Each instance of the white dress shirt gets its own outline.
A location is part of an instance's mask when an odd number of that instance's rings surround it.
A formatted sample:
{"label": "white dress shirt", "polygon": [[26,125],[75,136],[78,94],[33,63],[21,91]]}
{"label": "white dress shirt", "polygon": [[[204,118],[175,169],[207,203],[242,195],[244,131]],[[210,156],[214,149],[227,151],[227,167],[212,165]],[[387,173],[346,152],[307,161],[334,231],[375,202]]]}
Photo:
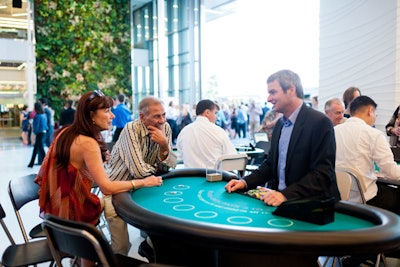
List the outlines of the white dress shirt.
{"label": "white dress shirt", "polygon": [[[334,127],[336,142],[336,167],[349,167],[358,170],[363,176],[366,187],[365,198],[367,201],[376,196],[378,190],[376,183],[377,177],[375,172],[374,161],[378,165],[380,171],[385,177],[393,179],[400,179],[400,168],[395,161],[388,142],[383,132],[366,124],[364,120],[356,117],[351,117],[345,122]],[[362,202],[357,193],[351,192],[349,201]]]}
{"label": "white dress shirt", "polygon": [[210,122],[206,117],[199,115],[194,122],[184,127],[178,136],[177,141],[178,157],[180,156],[183,161],[185,167],[190,168],[205,168],[210,165],[209,161],[215,160],[223,155],[232,154],[236,154],[237,152],[235,148],[229,139],[226,132],[220,127],[215,124]]}

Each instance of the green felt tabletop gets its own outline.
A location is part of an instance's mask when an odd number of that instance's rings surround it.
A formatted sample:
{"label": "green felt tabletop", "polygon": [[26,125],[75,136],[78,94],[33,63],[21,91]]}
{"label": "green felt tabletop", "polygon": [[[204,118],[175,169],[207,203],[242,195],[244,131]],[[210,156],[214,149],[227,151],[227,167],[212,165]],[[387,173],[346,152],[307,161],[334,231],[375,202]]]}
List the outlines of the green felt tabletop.
{"label": "green felt tabletop", "polygon": [[237,193],[227,193],[224,188],[226,181],[214,182],[207,182],[204,177],[184,177],[164,180],[163,186],[158,187],[142,188],[132,192],[131,198],[141,207],[156,213],[181,219],[194,221],[198,223],[215,224],[242,227],[270,228],[286,230],[301,231],[332,231],[355,230],[370,227],[374,225],[372,222],[355,217],[336,212],[334,222],[324,225],[318,225],[291,219],[276,216],[271,213],[276,209],[264,204],[261,200]]}

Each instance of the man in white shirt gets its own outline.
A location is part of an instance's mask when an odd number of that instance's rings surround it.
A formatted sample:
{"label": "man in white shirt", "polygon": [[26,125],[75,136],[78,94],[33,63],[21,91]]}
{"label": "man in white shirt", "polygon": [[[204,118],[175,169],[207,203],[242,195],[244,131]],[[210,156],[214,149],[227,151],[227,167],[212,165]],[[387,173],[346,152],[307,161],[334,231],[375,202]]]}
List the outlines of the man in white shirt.
{"label": "man in white shirt", "polygon": [[[393,179],[400,179],[400,168],[395,161],[388,142],[383,132],[377,129],[372,127],[376,120],[376,109],[377,105],[372,99],[367,96],[359,96],[352,101],[350,105],[350,113],[351,117],[345,122],[334,127],[336,142],[336,167],[348,167],[353,168],[363,175],[364,182],[366,186],[365,198],[368,204],[386,209],[396,213],[400,215],[400,195],[395,188],[382,184],[376,184],[377,178],[375,171],[374,162],[376,163],[385,177]],[[360,197],[355,194],[350,194],[350,201],[360,202]]]}
{"label": "man in white shirt", "polygon": [[236,150],[223,129],[215,124],[217,118],[217,114],[219,109],[216,103],[207,99],[199,101],[196,107],[196,120],[182,129],[177,139],[177,148],[186,168],[206,168],[207,164],[212,160],[215,160],[223,155],[232,154],[237,154]]}

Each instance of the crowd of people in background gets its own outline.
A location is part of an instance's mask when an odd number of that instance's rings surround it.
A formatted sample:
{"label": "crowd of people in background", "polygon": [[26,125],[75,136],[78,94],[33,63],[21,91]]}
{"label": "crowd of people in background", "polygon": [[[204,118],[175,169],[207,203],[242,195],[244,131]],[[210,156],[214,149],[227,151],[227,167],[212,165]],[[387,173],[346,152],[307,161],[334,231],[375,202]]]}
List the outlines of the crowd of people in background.
{"label": "crowd of people in background", "polygon": [[[281,118],[282,114],[277,112],[266,102],[262,103],[258,102],[253,99],[249,99],[248,102],[240,101],[214,101],[218,106],[217,118],[215,124],[223,129],[226,133],[229,139],[244,139],[254,140],[254,133],[259,132],[266,132],[270,140],[276,122]],[[73,100],[66,100],[64,107],[59,115],[59,121],[55,123],[54,116],[54,111],[46,98],[42,98],[37,101],[42,106],[46,119],[47,128],[43,134],[42,146],[45,148],[50,146],[54,130],[73,123],[75,109]],[[187,104],[178,105],[175,101],[171,100],[164,104],[166,107],[166,118],[172,130],[172,145],[176,147],[177,137],[184,127],[195,121],[196,117],[196,105],[191,107]],[[343,123],[350,115],[349,107],[352,100],[361,95],[360,89],[352,86],[345,90],[342,98],[335,97],[326,101],[323,111],[332,122],[334,126]],[[130,100],[123,94],[119,94],[114,99],[114,105],[111,110],[115,115],[113,122],[113,129],[105,133],[107,142],[116,142],[122,129],[126,124],[135,118],[130,108]],[[27,104],[20,110],[21,140],[24,145],[34,145],[37,138],[33,126],[33,121],[37,112],[35,109],[29,112]],[[388,136],[390,136],[390,145],[395,146],[399,143],[400,129],[398,121],[398,110],[397,108],[386,127]],[[318,109],[318,96],[312,96],[307,104],[314,109]],[[36,151],[41,151],[41,148],[36,147]],[[41,163],[40,156],[37,164]]]}
{"label": "crowd of people in background", "polygon": [[[238,153],[230,140],[240,138],[253,140],[256,132],[266,132],[271,144],[271,152],[259,168],[240,180],[232,180],[225,186],[228,192],[256,187],[265,183],[267,178],[272,190],[268,197],[261,199],[268,205],[277,206],[291,198],[321,195],[340,199],[334,178],[335,165],[344,167],[357,161],[367,187],[365,194],[367,203],[400,214],[400,209],[395,205],[399,200],[396,192],[384,185],[376,185],[375,163],[388,178],[399,179],[400,167],[394,162],[390,147],[400,145],[400,105],[394,112],[386,127],[386,134],[391,137],[391,143],[387,142],[384,133],[374,128],[377,104],[371,98],[362,95],[358,87],[350,87],[344,91],[342,98],[336,97],[326,100],[322,113],[318,111],[318,96],[311,97],[310,102],[305,102],[302,85],[297,74],[284,69],[268,77],[268,101],[274,104],[272,109],[267,102],[262,104],[253,99],[246,102],[219,102],[204,98],[191,108],[188,104],[177,105],[173,100],[166,103],[154,97],[145,97],[140,100],[138,108],[139,118],[135,119],[130,107],[130,102],[123,93],[113,99],[96,90],[85,94],[78,102],[78,111],[75,112],[74,101],[68,99],[60,114],[59,125],[55,124],[54,111],[46,98],[39,99],[34,105],[34,110],[30,111],[25,105],[20,112],[22,144],[33,145],[32,157],[28,165],[31,169],[35,163],[42,166],[36,181],[47,190],[41,193],[40,207],[42,211],[53,212],[46,199],[58,192],[51,192],[49,177],[56,174],[52,168],[56,165],[72,175],[82,176],[80,165],[87,164],[89,171],[97,174],[95,181],[103,191],[105,215],[110,228],[113,250],[126,255],[131,247],[125,222],[116,214],[109,194],[143,187],[163,185],[160,175],[176,167],[177,159],[175,148],[182,157],[185,167],[202,167],[207,160],[221,155]],[[91,218],[80,218],[72,209],[69,214],[58,214],[66,217],[95,224],[99,211],[97,200],[92,198],[94,211]],[[151,240],[147,238],[139,247],[139,254],[151,261],[153,257]],[[90,152],[75,144],[76,140],[86,142],[94,149]],[[298,153],[291,152],[296,158],[287,159],[291,142],[297,143],[293,147]],[[327,174],[317,176],[312,168],[313,163]],[[88,161],[80,156],[91,152],[97,159]],[[111,133],[111,139],[105,138],[104,132]],[[86,192],[91,199],[90,187],[86,187]],[[317,149],[310,149],[317,145],[321,146]],[[107,142],[113,143],[110,149]],[[70,166],[79,166],[76,170]],[[286,174],[285,169],[292,170]],[[104,164],[105,168],[97,168]]]}
{"label": "crowd of people in background", "polygon": [[[279,119],[281,118],[282,114],[275,111],[267,102],[260,103],[250,98],[248,102],[242,101],[214,101],[218,106],[217,118],[215,124],[223,129],[230,139],[246,139],[253,140],[255,132],[266,132],[269,139],[271,139],[274,126]],[[196,104],[192,108],[188,103],[180,105],[171,100],[167,103],[163,103],[166,107],[166,118],[172,130],[172,145],[176,145],[178,135],[185,126],[195,121],[196,117]],[[55,123],[54,116],[54,111],[48,103],[48,99],[42,98],[38,101],[42,106],[47,119],[47,129],[44,136],[43,145],[48,148],[51,142],[54,130],[73,123],[75,111],[73,100],[66,100],[65,105],[59,115],[59,120]],[[116,142],[122,129],[126,124],[134,119],[134,115],[130,109],[130,101],[124,94],[120,94],[114,98],[114,105],[111,110],[115,115],[113,122],[113,129],[104,134],[107,142]],[[33,130],[32,123],[36,112],[35,110],[29,111],[26,104],[20,112],[21,138],[24,145],[31,145],[35,143],[35,134],[32,135]],[[336,111],[328,111],[341,103],[339,98],[331,104],[325,107],[326,116],[332,116]],[[317,109],[318,99],[315,95],[308,104],[311,107]],[[352,87],[346,91],[355,91],[355,95],[360,92],[358,88]],[[346,102],[350,101],[349,92],[346,92]]]}

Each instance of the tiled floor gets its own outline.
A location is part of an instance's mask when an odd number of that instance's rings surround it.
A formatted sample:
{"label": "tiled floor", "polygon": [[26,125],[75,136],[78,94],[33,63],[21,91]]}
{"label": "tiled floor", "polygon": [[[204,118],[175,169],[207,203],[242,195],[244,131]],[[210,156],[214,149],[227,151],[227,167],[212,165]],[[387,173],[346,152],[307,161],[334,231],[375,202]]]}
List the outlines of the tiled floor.
{"label": "tiled floor", "polygon": [[[5,221],[17,243],[22,243],[23,239],[14,213],[9,199],[7,189],[9,180],[13,177],[16,177],[38,172],[39,166],[35,165],[32,169],[27,167],[33,148],[30,146],[24,146],[18,138],[19,132],[19,128],[0,128],[0,160],[1,164],[0,185],[0,201],[7,215]],[[23,214],[29,219],[25,220],[26,228],[30,228],[41,221],[38,215],[38,207],[36,202],[22,209]],[[143,239],[140,235],[139,229],[129,226],[130,239],[132,246],[129,255],[139,259],[146,260],[137,254],[137,250],[139,245]],[[1,229],[0,232],[0,256],[9,244],[7,237]],[[395,259],[388,259],[388,267],[400,266],[400,261]],[[241,139],[237,139],[233,141],[236,145],[248,145],[248,140]],[[46,263],[39,266],[48,266]]]}

